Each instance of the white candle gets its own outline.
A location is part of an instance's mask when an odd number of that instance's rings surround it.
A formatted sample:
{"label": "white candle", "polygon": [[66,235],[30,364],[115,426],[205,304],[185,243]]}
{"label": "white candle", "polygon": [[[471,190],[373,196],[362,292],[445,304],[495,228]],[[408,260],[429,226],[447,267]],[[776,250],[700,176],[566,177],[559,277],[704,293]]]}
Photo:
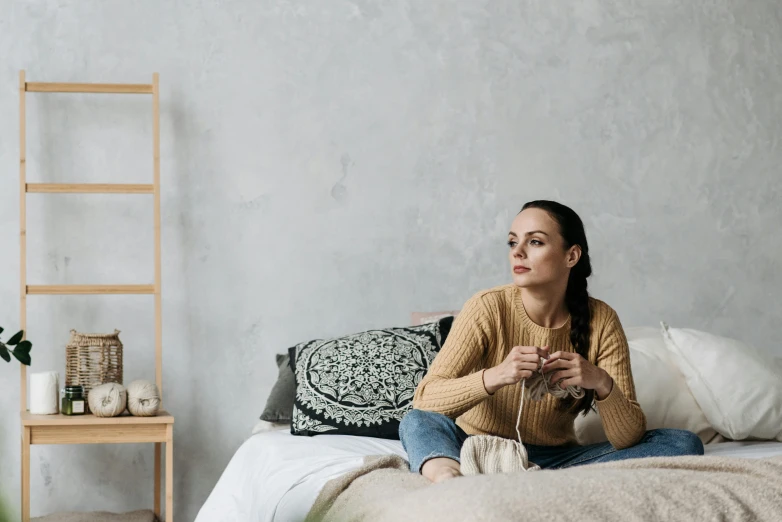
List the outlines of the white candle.
{"label": "white candle", "polygon": [[32,373],[30,376],[30,414],[56,414],[60,411],[58,407],[59,389],[58,383],[59,379],[58,372],[52,371],[46,372]]}

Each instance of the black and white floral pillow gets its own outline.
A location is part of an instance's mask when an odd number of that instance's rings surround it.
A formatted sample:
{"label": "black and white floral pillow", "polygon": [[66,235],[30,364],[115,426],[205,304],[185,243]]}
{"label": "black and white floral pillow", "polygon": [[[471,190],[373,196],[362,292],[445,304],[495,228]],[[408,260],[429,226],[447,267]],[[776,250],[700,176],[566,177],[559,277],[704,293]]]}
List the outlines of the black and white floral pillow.
{"label": "black and white floral pillow", "polygon": [[397,439],[400,420],[411,408],[415,389],[445,341],[454,317],[445,317],[439,321],[417,326],[371,330],[339,338],[312,340],[289,348],[290,363],[296,379],[296,393],[292,416],[291,433],[295,435],[344,434]]}

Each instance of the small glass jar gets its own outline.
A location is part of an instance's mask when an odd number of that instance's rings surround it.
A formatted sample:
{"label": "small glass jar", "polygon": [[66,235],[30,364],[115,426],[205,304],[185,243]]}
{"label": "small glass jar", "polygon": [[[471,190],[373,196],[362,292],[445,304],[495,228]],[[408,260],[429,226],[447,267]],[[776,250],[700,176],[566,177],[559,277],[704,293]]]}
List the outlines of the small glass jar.
{"label": "small glass jar", "polygon": [[61,402],[61,413],[65,415],[81,415],[85,414],[85,407],[84,390],[82,385],[70,385],[72,386],[67,386],[62,390],[63,394]]}

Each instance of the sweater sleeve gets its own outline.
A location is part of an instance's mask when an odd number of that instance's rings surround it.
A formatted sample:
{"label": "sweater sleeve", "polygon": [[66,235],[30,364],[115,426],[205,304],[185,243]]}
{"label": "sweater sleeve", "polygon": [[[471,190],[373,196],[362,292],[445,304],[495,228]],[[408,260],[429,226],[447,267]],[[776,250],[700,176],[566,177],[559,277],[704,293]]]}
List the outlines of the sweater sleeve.
{"label": "sweater sleeve", "polygon": [[605,370],[613,378],[613,388],[603,400],[595,400],[607,438],[615,448],[622,449],[636,445],[646,432],[646,417],[636,399],[635,390],[631,369],[628,341],[616,313],[612,311],[612,315],[602,333],[597,359],[597,366]]}
{"label": "sweater sleeve", "polygon": [[417,386],[413,400],[413,408],[440,413],[452,418],[458,417],[490,396],[484,385],[483,378],[484,369],[476,370],[488,348],[495,343],[496,330],[493,326],[485,305],[480,296],[473,296],[464,306],[455,319],[451,330],[442,348],[435,358],[428,372]]}

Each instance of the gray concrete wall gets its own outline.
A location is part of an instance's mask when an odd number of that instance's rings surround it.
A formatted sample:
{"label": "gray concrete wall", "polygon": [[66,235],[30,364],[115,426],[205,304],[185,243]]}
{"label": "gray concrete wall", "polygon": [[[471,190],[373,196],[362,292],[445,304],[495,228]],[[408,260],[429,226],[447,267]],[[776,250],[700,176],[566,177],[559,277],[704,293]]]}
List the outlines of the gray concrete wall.
{"label": "gray concrete wall", "polygon": [[[474,291],[509,281],[504,240],[511,218],[527,199],[555,198],[579,210],[587,226],[596,271],[591,290],[618,310],[625,325],[655,325],[661,320],[732,336],[782,354],[779,346],[782,164],[782,7],[772,0],[618,1],[304,1],[4,1],[0,10],[0,245],[0,323],[9,332],[18,326],[18,69],[26,68],[29,81],[147,82],[154,70],[161,73],[164,371],[166,404],[176,416],[175,499],[178,520],[192,520],[236,448],[249,433],[276,376],[273,354],[301,340],[405,323],[410,311],[458,308]],[[29,283],[146,283],[152,279],[152,211],[149,197],[31,195],[28,206]],[[147,182],[151,180],[151,124],[148,98],[37,94],[28,96],[28,174],[30,182]],[[33,515],[69,509],[126,511],[152,505],[152,446],[34,447],[32,459]],[[109,331],[117,327],[125,344],[125,379],[154,378],[152,301],[150,297],[31,297],[28,334],[35,344],[33,371],[63,369],[68,330]],[[1,363],[0,494],[13,512],[19,512],[18,367]]]}

